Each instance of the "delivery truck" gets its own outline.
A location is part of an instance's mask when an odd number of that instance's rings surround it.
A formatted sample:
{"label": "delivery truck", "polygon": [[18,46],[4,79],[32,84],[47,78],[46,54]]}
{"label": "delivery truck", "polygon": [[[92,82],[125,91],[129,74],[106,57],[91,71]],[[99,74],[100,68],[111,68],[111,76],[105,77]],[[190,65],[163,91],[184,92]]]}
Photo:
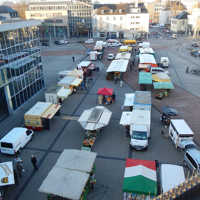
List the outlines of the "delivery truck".
{"label": "delivery truck", "polygon": [[131,116],[130,135],[131,139],[130,143],[130,147],[136,149],[136,150],[140,150],[147,149],[148,145],[148,138],[150,138],[150,133],[151,115],[151,111],[149,110],[138,110],[134,109],[131,114],[133,116]]}

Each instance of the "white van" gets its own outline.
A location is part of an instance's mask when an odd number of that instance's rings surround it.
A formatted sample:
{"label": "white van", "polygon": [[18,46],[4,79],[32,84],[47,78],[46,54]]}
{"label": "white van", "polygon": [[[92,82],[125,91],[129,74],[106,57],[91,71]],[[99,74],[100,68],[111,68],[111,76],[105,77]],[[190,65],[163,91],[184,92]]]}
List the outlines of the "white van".
{"label": "white van", "polygon": [[172,119],[170,123],[169,130],[169,135],[173,142],[176,146],[177,147],[184,149],[185,147],[184,145],[186,141],[192,141],[194,136],[194,134],[190,127],[188,125],[185,121],[184,119]]}
{"label": "white van", "polygon": [[6,135],[0,140],[0,149],[1,153],[13,155],[16,153],[28,143],[31,139],[33,135],[33,131],[29,129],[25,128],[18,127],[14,128]]}

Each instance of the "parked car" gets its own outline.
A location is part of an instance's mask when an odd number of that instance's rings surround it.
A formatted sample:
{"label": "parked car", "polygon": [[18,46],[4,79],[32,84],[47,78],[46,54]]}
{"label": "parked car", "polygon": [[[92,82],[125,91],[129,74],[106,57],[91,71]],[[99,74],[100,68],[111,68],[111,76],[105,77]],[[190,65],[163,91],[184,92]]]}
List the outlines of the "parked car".
{"label": "parked car", "polygon": [[56,45],[60,45],[66,44],[70,43],[66,40],[57,40],[54,42]]}
{"label": "parked car", "polygon": [[196,42],[195,42],[190,46],[195,47],[199,47],[199,44]]}
{"label": "parked car", "polygon": [[115,56],[113,55],[115,54],[112,53],[108,54],[107,59],[109,60],[113,60]]}
{"label": "parked car", "polygon": [[196,57],[200,56],[200,51],[196,50],[192,50],[194,51],[191,51],[191,55],[195,57]]}
{"label": "parked car", "polygon": [[86,40],[85,42],[86,44],[90,44],[94,43],[94,39],[91,38],[91,39]]}
{"label": "parked car", "polygon": [[199,173],[200,171],[200,151],[195,148],[193,148],[186,150],[186,151],[184,155],[184,163],[192,170],[190,171],[195,171]]}

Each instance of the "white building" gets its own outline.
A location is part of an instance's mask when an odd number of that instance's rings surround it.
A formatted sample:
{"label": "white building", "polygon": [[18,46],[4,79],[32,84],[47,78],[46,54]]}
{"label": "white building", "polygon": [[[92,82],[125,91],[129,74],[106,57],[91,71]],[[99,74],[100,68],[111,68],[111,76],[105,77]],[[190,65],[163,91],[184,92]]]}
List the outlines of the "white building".
{"label": "white building", "polygon": [[104,5],[100,4],[95,4],[94,6],[93,19],[93,36],[96,37],[118,38],[127,38],[131,39],[139,32],[149,32],[149,14],[147,13],[145,8],[141,8],[137,6],[137,3],[134,8],[133,6],[132,8],[133,4],[112,4],[108,5],[108,4]]}
{"label": "white building", "polygon": [[181,33],[187,32],[188,26],[188,21],[187,17],[188,13],[184,11],[182,12],[175,17],[173,18],[171,18],[171,25],[170,30],[173,32],[177,32],[175,33],[183,32]]}
{"label": "white building", "polygon": [[196,26],[197,22],[200,17],[200,8],[195,8],[194,10],[193,8],[191,15],[188,15],[188,24],[192,26],[191,27],[193,30],[195,26]]}
{"label": "white building", "polygon": [[170,24],[171,12],[170,10],[164,9],[160,11],[159,20],[159,24],[162,25]]}

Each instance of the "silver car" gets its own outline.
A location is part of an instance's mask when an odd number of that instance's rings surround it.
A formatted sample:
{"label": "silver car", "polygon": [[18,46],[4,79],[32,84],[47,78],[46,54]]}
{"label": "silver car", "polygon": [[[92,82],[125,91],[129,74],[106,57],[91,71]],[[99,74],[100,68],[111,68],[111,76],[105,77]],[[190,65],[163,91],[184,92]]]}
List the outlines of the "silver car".
{"label": "silver car", "polygon": [[196,172],[200,173],[200,151],[195,148],[189,148],[189,149],[185,151],[184,158],[184,162],[192,171],[196,171]]}

